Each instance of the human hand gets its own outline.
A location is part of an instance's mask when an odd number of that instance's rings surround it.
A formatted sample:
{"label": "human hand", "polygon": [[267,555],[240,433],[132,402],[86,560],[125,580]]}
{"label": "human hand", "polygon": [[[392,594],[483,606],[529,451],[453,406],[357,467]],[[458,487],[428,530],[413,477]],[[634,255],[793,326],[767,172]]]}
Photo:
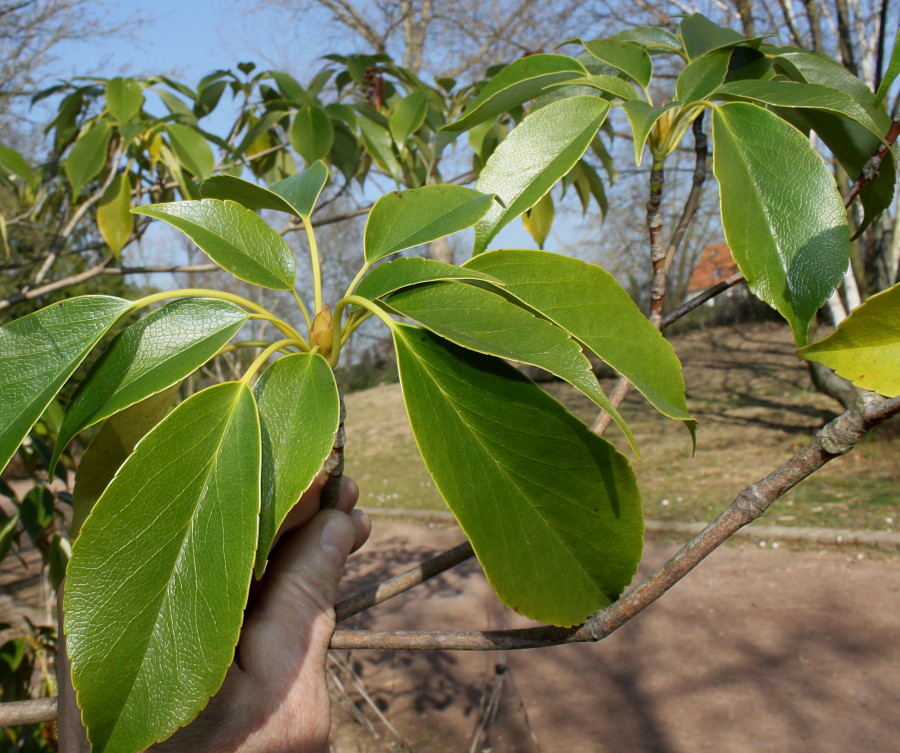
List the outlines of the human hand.
{"label": "human hand", "polygon": [[[335,625],[333,610],[346,557],[366,541],[371,527],[367,516],[354,509],[359,491],[352,479],[343,478],[338,501],[334,510],[318,511],[324,477],[321,473],[283,523],[264,576],[252,591],[234,661],[220,690],[193,722],[150,750],[159,753],[214,751],[224,753],[322,753],[326,751],[331,712],[325,678],[326,653]],[[58,722],[61,753],[87,753],[89,748],[71,684],[69,666],[60,629]]]}

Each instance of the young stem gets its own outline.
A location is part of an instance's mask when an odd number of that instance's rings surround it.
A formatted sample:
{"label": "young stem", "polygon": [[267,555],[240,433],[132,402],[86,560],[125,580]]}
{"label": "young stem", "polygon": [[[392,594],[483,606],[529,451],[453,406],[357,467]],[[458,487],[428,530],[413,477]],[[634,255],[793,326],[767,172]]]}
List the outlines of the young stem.
{"label": "young stem", "polygon": [[296,289],[292,289],[291,292],[302,313],[308,329],[312,327],[312,321],[308,310],[303,300],[300,296]]}
{"label": "young stem", "polygon": [[356,295],[347,295],[337,303],[333,316],[333,349],[328,363],[334,368],[338,364],[341,348],[347,338],[342,335],[341,319],[345,308],[351,304],[355,304],[366,310],[369,314],[378,317],[391,331],[397,325],[389,315],[370,300]]}
{"label": "young stem", "polygon": [[287,347],[300,345],[295,339],[287,338],[278,341],[268,346],[253,362],[248,368],[241,380],[247,386],[259,370],[265,363],[271,355]]}
{"label": "young stem", "polygon": [[307,218],[303,223],[309,246],[310,258],[313,278],[314,292],[314,312],[317,314],[322,308],[322,300],[323,296],[322,292],[321,269],[318,249],[313,229],[310,221]]}

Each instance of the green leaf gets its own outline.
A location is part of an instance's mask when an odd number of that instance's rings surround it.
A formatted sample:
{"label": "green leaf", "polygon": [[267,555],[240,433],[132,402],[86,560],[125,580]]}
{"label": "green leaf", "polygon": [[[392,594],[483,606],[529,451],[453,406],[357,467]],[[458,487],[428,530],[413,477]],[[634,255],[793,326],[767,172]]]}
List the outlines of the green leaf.
{"label": "green leaf", "polygon": [[679,52],[683,51],[682,42],[678,37],[667,30],[659,27],[645,26],[638,26],[614,34],[609,38],[618,41],[634,43],[650,51]]}
{"label": "green leaf", "polygon": [[470,539],[490,583],[504,603],[532,619],[564,626],[578,624],[593,612],[614,601],[633,576],[641,553],[643,528],[638,488],[627,460],[608,443],[591,432],[547,394],[503,361],[463,350],[418,328],[397,324],[394,334],[404,398],[416,441],[435,483]]}
{"label": "green leaf", "polygon": [[798,353],[808,360],[822,363],[861,388],[877,392],[888,397],[900,396],[900,283],[871,297],[851,313],[832,334],[822,340],[800,349]]}
{"label": "green leaf", "polygon": [[443,127],[438,136],[439,151],[459,133],[470,129],[478,124],[494,118],[542,94],[547,87],[585,76],[589,73],[579,62],[567,56],[552,54],[537,54],[524,57],[508,65],[491,78],[459,118]]}
{"label": "green leaf", "polygon": [[309,165],[327,155],[331,148],[334,140],[334,132],[330,119],[325,111],[320,107],[313,105],[308,105],[299,109],[295,115],[290,128],[289,135],[291,146],[305,161]]}
{"label": "green leaf", "polygon": [[728,72],[731,50],[726,50],[717,51],[698,58],[689,63],[681,72],[676,81],[676,100],[686,104],[704,99],[723,83]]}
{"label": "green leaf", "polygon": [[540,249],[543,249],[550,232],[555,214],[554,205],[551,194],[548,192],[532,207],[525,212],[522,216],[523,225]]}
{"label": "green leaf", "polygon": [[166,125],[172,147],[176,155],[184,167],[198,179],[205,180],[211,176],[215,166],[215,159],[209,144],[201,133],[191,127],[175,123],[170,123]]}
{"label": "green leaf", "polygon": [[293,288],[295,272],[293,253],[282,237],[268,226],[258,215],[234,202],[205,199],[197,201],[183,201],[136,207],[133,212],[163,220],[184,232],[216,263],[239,279],[257,285],[277,290],[289,290]]}
{"label": "green leaf", "polygon": [[141,402],[115,414],[106,420],[83,454],[79,463],[72,495],[72,518],[70,526],[70,537],[75,540],[84,521],[118,470],[140,440],[155,426],[159,423],[172,406],[173,399],[180,385],[174,385],[169,388],[147,398]]}
{"label": "green leaf", "polygon": [[496,149],[481,172],[476,188],[484,193],[497,195],[504,206],[495,203],[475,228],[474,255],[483,252],[498,232],[516,217],[532,206],[575,165],[590,144],[609,111],[609,102],[595,97],[578,96],[556,101],[532,113],[523,120]]}
{"label": "green leaf", "polygon": [[437,282],[432,284],[406,288],[393,294],[383,305],[395,312],[415,321],[441,337],[470,350],[539,367],[570,383],[585,394],[603,410],[609,412],[628,439],[636,456],[640,457],[636,442],[626,423],[607,399],[592,370],[591,365],[579,346],[563,329],[490,291],[479,287],[451,282]]}
{"label": "green leaf", "polygon": [[779,107],[806,108],[831,112],[851,119],[863,126],[879,139],[884,135],[883,131],[866,109],[847,94],[837,89],[815,84],[771,80],[763,81],[744,80],[725,84],[718,89],[714,96],[759,102]]}
{"label": "green leaf", "polygon": [[114,339],[105,353],[93,366],[72,397],[60,430],[51,466],[55,466],[56,460],[72,438],[88,427],[181,381],[215,355],[240,329],[248,320],[248,313],[231,303],[222,300],[189,298],[174,301],[153,312],[127,328]]}
{"label": "green leaf", "polygon": [[394,109],[389,118],[389,129],[397,145],[403,144],[411,134],[418,130],[424,123],[428,108],[428,93],[423,90],[416,90],[403,99]]}
{"label": "green leaf", "polygon": [[10,551],[15,540],[20,517],[19,512],[10,517],[0,520],[0,562],[1,564]]}
{"label": "green leaf", "polygon": [[327,167],[322,161],[316,161],[302,172],[284,179],[271,186],[271,191],[277,194],[287,201],[295,211],[304,221],[308,221],[311,216],[317,201],[329,178],[329,172]]}
{"label": "green leaf", "polygon": [[850,261],[849,232],[844,207],[832,175],[805,136],[774,114],[751,104],[737,103],[718,106],[713,112],[714,172],[720,186],[721,210],[726,239],[752,293],[779,311],[790,324],[798,346],[805,345],[809,320],[839,285]]}
{"label": "green leaf", "polygon": [[107,151],[113,127],[106,123],[98,123],[80,136],[74,143],[64,164],[66,173],[72,186],[73,196],[78,196],[83,185],[96,177],[107,163],[108,156]]}
{"label": "green leaf", "polygon": [[32,189],[36,188],[39,178],[38,174],[30,167],[22,156],[13,149],[0,145],[0,165],[17,177],[23,179]]}
{"label": "green leaf", "polygon": [[766,37],[746,38],[739,33],[729,28],[719,26],[700,14],[695,13],[682,19],[679,29],[685,51],[690,59],[694,60],[716,50],[742,45],[753,47],[758,47],[760,42]]}
{"label": "green leaf", "polygon": [[130,306],[129,301],[105,296],[85,296],[57,303],[0,327],[0,358],[4,367],[0,370],[0,469],[4,468],[24,438],[71,375],[93,347]]}
{"label": "green leaf", "polygon": [[895,37],[892,53],[888,67],[875,94],[874,103],[876,105],[880,104],[883,100],[891,86],[900,74],[900,29],[899,27]]}
{"label": "green leaf", "polygon": [[144,97],[140,86],[134,79],[117,77],[108,81],[106,87],[106,104],[108,112],[121,124],[125,124],[138,114],[144,102]]}
{"label": "green leaf", "polygon": [[445,184],[392,192],[381,197],[373,206],[367,220],[364,237],[365,259],[370,264],[393,253],[427,243],[470,227],[480,220],[490,208],[493,202],[493,196],[460,186]]}
{"label": "green leaf", "polygon": [[366,275],[354,291],[356,295],[372,300],[379,298],[406,287],[422,283],[449,280],[481,280],[502,287],[503,283],[498,279],[482,273],[433,260],[417,257],[401,257],[377,266]]}
{"label": "green leaf", "polygon": [[93,753],[130,753],[141,751],[192,721],[221,685],[234,654],[251,577],[257,534],[260,487],[260,438],[257,412],[250,389],[238,381],[207,388],[184,402],[143,439],[119,471],[81,528],[69,567],[64,602],[65,631],[77,698]]}
{"label": "green leaf", "polygon": [[129,172],[121,172],[114,178],[101,200],[97,210],[97,222],[100,233],[115,257],[119,258],[120,252],[132,237],[134,223],[134,219],[130,212],[132,187]]}
{"label": "green leaf", "polygon": [[649,53],[639,45],[614,39],[587,41],[579,40],[593,57],[608,65],[620,71],[644,88],[648,86],[653,73],[652,60]]}
{"label": "green leaf", "polygon": [[392,148],[392,140],[389,130],[368,118],[364,117],[360,119],[359,125],[366,150],[378,166],[382,168],[398,185],[402,183],[403,177],[403,171]]}
{"label": "green leaf", "polygon": [[48,576],[51,588],[55,591],[59,588],[65,575],[67,566],[71,556],[71,545],[68,539],[61,536],[55,532],[50,539],[49,550],[47,555],[48,567]]}
{"label": "green leaf", "polygon": [[632,383],[657,410],[669,417],[684,421],[693,434],[695,423],[688,413],[680,363],[671,345],[643,314],[627,293],[611,275],[601,268],[570,257],[532,250],[502,250],[481,255],[467,262],[463,268],[481,271],[503,280],[506,286],[503,290],[553,321]]}
{"label": "green leaf", "polygon": [[653,127],[659,118],[668,110],[679,105],[673,102],[658,108],[653,107],[641,100],[626,102],[622,106],[631,125],[633,133],[634,153],[636,166],[640,166],[645,145]]}
{"label": "green leaf", "polygon": [[625,101],[636,100],[639,96],[632,84],[618,77],[606,75],[593,75],[582,78],[576,79],[570,82],[571,85],[588,86],[611,94]]}
{"label": "green leaf", "polygon": [[276,193],[269,189],[238,177],[227,175],[215,175],[202,183],[200,187],[200,194],[203,199],[231,200],[252,211],[271,210],[284,212],[294,215],[298,214],[290,203]]}
{"label": "green leaf", "polygon": [[37,545],[44,536],[45,529],[54,521],[54,496],[45,486],[34,486],[24,496],[20,505],[20,517],[23,528],[27,533],[33,544]]}
{"label": "green leaf", "polygon": [[340,406],[337,386],[331,369],[322,355],[292,354],[279,359],[263,373],[253,390],[258,404],[262,442],[262,496],[259,531],[259,542],[256,552],[256,575],[261,576],[275,536],[285,517],[310,485],[332,449],[339,422]]}

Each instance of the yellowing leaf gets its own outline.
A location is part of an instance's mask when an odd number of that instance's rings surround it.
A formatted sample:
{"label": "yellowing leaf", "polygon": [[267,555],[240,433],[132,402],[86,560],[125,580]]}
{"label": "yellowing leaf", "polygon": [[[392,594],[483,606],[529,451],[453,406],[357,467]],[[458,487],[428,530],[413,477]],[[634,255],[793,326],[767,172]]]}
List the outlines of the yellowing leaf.
{"label": "yellowing leaf", "polygon": [[120,252],[132,236],[134,219],[130,212],[132,187],[130,176],[127,172],[116,176],[105,193],[97,211],[97,221],[100,232],[115,257],[119,258]]}
{"label": "yellowing leaf", "polygon": [[808,360],[818,362],[830,368],[859,387],[875,391],[889,397],[900,396],[900,283],[870,298],[854,311],[832,334],[820,341],[800,349],[798,353]]}

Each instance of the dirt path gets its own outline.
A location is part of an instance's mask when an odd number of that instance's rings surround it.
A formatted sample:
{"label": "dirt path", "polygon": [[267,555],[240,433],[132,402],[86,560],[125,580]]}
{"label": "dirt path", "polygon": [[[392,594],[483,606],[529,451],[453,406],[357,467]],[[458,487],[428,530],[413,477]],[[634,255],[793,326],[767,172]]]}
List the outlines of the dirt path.
{"label": "dirt path", "polygon": [[[856,551],[764,549],[745,544],[722,548],[657,604],[602,643],[520,652],[463,653],[354,651],[350,659],[372,696],[414,750],[435,753],[469,751],[481,704],[490,699],[497,664],[509,669],[502,676],[498,712],[488,740],[476,750],[558,753],[747,753],[754,751],[837,753],[900,752],[897,713],[900,702],[900,558]],[[358,618],[352,626],[385,629],[456,629],[517,627],[528,623],[498,604],[476,564],[471,563]],[[350,573],[355,584],[407,567],[418,558],[460,542],[460,531],[391,522],[377,524],[372,544],[354,558]],[[374,742],[343,714],[335,728],[335,752],[393,750]],[[643,571],[660,564],[677,546],[652,540],[647,547]]]}

